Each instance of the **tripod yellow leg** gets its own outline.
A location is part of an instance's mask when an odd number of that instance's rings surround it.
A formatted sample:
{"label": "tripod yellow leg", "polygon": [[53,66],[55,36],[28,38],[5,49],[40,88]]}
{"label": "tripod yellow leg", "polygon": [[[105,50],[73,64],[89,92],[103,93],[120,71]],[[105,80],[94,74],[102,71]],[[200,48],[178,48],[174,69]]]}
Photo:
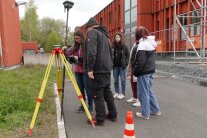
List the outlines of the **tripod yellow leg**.
{"label": "tripod yellow leg", "polygon": [[[62,64],[60,59],[57,57],[56,59],[55,57],[56,69],[56,77],[57,83],[58,93],[60,101],[60,106],[62,103],[62,92],[63,90],[62,85],[63,87],[62,82],[62,68],[61,64]],[[59,56],[58,54],[57,56]]]}
{"label": "tripod yellow leg", "polygon": [[67,61],[64,55],[60,52],[60,56],[62,60],[67,72],[69,77],[71,80],[73,85],[80,100],[83,106],[87,116],[94,128],[95,128],[95,126],[90,113],[86,105],[82,95],[76,81],[74,76],[70,68],[69,67],[69,66],[66,61]]}
{"label": "tripod yellow leg", "polygon": [[54,60],[55,54],[52,54],[50,57],[48,66],[47,67],[44,78],[42,84],[39,94],[36,105],[34,113],[32,119],[30,127],[27,133],[28,133],[29,136],[33,135],[32,134],[32,130],[34,126],[37,116],[40,105],[40,104],[42,101],[42,99],[46,85],[48,80],[49,74],[51,70],[52,62]]}

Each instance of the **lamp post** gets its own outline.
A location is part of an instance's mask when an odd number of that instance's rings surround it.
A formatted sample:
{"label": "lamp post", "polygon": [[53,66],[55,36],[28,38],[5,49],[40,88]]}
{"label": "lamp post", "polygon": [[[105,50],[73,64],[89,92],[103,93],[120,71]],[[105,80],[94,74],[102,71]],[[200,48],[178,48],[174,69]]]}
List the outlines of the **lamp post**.
{"label": "lamp post", "polygon": [[[66,0],[64,3],[63,1],[64,9],[67,10],[67,14],[66,25],[66,33],[64,45],[67,46],[67,42],[68,30],[68,19],[69,9],[71,9],[73,7],[74,3],[70,1]],[[62,93],[61,108],[61,119],[62,121],[63,113],[63,105],[64,101],[63,103],[64,97],[64,91],[65,77],[65,66],[63,66],[63,75],[62,80],[63,78],[62,83]]]}
{"label": "lamp post", "polygon": [[67,1],[63,2],[64,8],[66,11],[67,9],[67,13],[66,26],[66,31],[65,42],[65,46],[67,46],[67,42],[68,30],[68,21],[69,9],[71,9],[73,7],[74,3],[70,1],[65,0]]}

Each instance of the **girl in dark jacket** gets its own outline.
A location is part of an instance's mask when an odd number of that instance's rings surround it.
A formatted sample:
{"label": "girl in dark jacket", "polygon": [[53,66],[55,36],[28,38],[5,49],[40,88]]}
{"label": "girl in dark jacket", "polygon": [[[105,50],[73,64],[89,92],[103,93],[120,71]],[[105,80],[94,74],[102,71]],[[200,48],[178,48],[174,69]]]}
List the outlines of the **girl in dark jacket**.
{"label": "girl in dark jacket", "polygon": [[[114,98],[123,99],[125,97],[126,85],[126,67],[128,66],[129,60],[129,55],[130,55],[128,47],[124,44],[123,40],[122,35],[120,32],[116,32],[118,33],[115,33],[113,43],[113,61],[114,65],[113,70],[114,83],[115,91]],[[119,85],[119,75],[121,79],[121,90],[120,92]]]}

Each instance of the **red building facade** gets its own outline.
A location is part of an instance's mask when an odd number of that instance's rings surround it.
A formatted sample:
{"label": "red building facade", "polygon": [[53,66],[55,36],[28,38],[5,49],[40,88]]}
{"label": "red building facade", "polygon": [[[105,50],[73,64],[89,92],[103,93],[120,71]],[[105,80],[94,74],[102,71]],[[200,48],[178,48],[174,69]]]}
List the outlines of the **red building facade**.
{"label": "red building facade", "polygon": [[[159,45],[158,44],[157,52],[165,52],[178,51],[193,50],[193,48],[188,41],[187,37],[191,40],[193,45],[195,49],[200,50],[202,43],[205,50],[207,47],[207,42],[201,43],[201,38],[206,41],[207,36],[202,34],[204,29],[204,21],[206,24],[206,19],[201,23],[201,19],[204,15],[204,10],[200,10],[206,7],[205,1],[202,6],[202,0],[192,0],[192,2],[189,0],[176,0],[176,15],[174,11],[175,5],[175,0],[114,0],[97,14],[96,13],[95,17],[100,24],[104,25],[109,29],[111,39],[116,31],[122,32],[125,36],[125,40],[128,45],[131,46],[133,45],[135,37],[134,36],[135,30],[137,26],[145,26],[152,34],[156,36],[156,39]],[[175,14],[178,20],[179,21],[174,22]],[[187,35],[182,31],[182,27],[184,29]],[[207,31],[207,26],[205,28]]]}
{"label": "red building facade", "polygon": [[9,67],[13,66],[18,65],[22,62],[22,52],[20,28],[19,11],[17,6],[15,6],[15,0],[0,0],[0,41],[1,39],[0,48],[0,68]]}
{"label": "red building facade", "polygon": [[[98,23],[102,25],[107,27],[109,32],[110,38],[112,38],[115,32],[120,32],[124,33],[124,20],[123,11],[124,5],[123,0],[115,0],[112,2],[103,9],[97,14],[94,16]],[[86,32],[85,27],[85,25],[84,25],[80,28],[85,32]]]}

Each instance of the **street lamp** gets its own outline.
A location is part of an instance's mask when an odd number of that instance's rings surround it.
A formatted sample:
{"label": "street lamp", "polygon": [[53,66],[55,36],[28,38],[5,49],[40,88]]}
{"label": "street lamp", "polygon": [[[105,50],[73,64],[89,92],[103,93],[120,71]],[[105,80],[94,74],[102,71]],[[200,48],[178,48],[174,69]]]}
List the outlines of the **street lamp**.
{"label": "street lamp", "polygon": [[[63,2],[64,8],[65,9],[67,10],[67,14],[66,25],[66,32],[65,36],[66,34],[65,39],[65,46],[67,46],[67,42],[68,30],[68,17],[69,9],[71,9],[73,7],[74,3],[70,1],[66,0],[67,1]],[[63,105],[64,101],[63,103],[64,97],[64,91],[65,77],[65,66],[63,66],[63,72],[62,76],[63,74],[62,81],[62,92],[61,107],[61,121],[63,116],[64,118],[63,109]]]}
{"label": "street lamp", "polygon": [[71,9],[73,7],[74,3],[70,1],[66,0],[67,1],[63,2],[64,8],[65,9],[67,10],[67,14],[66,25],[66,31],[65,42],[65,46],[67,46],[67,42],[68,30],[68,17],[69,9]]}

